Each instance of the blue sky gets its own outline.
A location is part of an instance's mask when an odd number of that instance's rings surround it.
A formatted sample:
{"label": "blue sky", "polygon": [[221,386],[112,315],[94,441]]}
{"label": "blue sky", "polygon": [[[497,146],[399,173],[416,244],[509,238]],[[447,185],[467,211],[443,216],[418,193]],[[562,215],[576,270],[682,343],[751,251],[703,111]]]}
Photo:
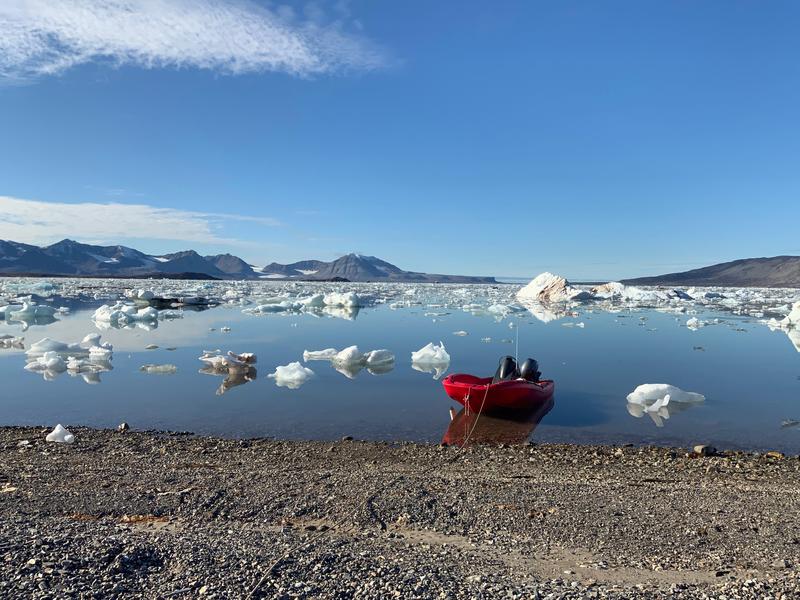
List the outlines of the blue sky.
{"label": "blue sky", "polygon": [[67,236],[84,241],[126,243],[154,253],[192,247],[202,252],[233,252],[255,263],[333,257],[352,251],[376,255],[409,270],[528,277],[547,269],[576,279],[614,278],[674,271],[742,257],[800,253],[800,5],[794,2],[715,1],[539,2],[346,2],[280,4],[234,0],[128,0],[125,12],[119,0],[13,1],[0,7],[0,237],[42,244]]}

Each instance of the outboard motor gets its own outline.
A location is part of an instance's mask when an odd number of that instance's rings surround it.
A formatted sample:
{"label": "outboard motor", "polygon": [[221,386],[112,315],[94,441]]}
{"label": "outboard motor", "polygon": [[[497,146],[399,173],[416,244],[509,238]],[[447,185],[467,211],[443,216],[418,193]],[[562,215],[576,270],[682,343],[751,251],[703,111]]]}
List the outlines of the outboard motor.
{"label": "outboard motor", "polygon": [[501,357],[499,365],[493,379],[492,383],[496,383],[500,381],[505,381],[515,379],[519,377],[519,373],[515,359],[510,356],[506,356],[502,358]]}
{"label": "outboard motor", "polygon": [[528,358],[521,364],[519,371],[519,376],[527,381],[538,382],[541,377],[541,373],[538,369],[538,362],[532,358]]}

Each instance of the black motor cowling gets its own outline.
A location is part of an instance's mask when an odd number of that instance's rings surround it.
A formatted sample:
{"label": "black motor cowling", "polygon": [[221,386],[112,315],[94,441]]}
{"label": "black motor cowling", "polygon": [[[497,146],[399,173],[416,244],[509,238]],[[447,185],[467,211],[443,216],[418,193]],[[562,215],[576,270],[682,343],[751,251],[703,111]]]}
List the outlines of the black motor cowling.
{"label": "black motor cowling", "polygon": [[506,356],[500,359],[499,365],[493,378],[493,383],[515,379],[520,376],[515,359],[510,356]]}
{"label": "black motor cowling", "polygon": [[519,369],[519,377],[532,382],[538,382],[541,377],[541,373],[539,370],[538,363],[535,359],[529,358],[522,363]]}

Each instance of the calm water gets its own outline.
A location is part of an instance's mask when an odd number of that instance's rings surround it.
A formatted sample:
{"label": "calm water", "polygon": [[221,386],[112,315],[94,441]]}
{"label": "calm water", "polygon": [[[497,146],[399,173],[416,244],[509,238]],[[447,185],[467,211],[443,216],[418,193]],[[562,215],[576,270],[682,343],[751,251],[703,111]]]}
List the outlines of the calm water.
{"label": "calm water", "polygon": [[[65,373],[50,381],[26,370],[23,351],[0,348],[0,374],[5,382],[0,403],[0,425],[55,424],[113,427],[124,420],[137,429],[167,429],[228,436],[269,436],[300,439],[336,439],[348,434],[363,439],[439,442],[446,436],[453,441],[473,422],[461,414],[451,423],[450,408],[461,409],[444,394],[439,380],[411,368],[410,353],[429,342],[443,340],[452,358],[448,372],[492,373],[500,355],[515,353],[513,321],[519,328],[519,355],[536,357],[545,376],[556,380],[554,403],[533,415],[515,421],[486,418],[476,430],[476,438],[594,443],[652,443],[666,445],[709,443],[725,448],[800,450],[800,427],[781,426],[787,419],[800,419],[800,356],[784,334],[771,331],[755,319],[722,312],[700,312],[696,317],[722,320],[693,332],[685,327],[687,316],[644,310],[585,313],[545,324],[522,312],[500,320],[452,309],[418,306],[394,310],[383,304],[361,310],[353,320],[307,315],[247,315],[237,306],[185,313],[182,319],[160,322],[157,329],[102,329],[103,340],[114,344],[113,370],[100,375],[101,383],[93,386]],[[378,376],[363,370],[350,379],[325,362],[307,363],[317,375],[297,390],[279,387],[267,376],[277,366],[300,360],[305,349],[340,348],[354,344],[364,351],[386,347],[397,355],[394,370]],[[638,384],[661,381],[706,395],[706,402],[675,412],[659,428],[648,415],[636,419],[627,411],[625,398]],[[256,380],[217,393],[224,378],[199,373],[201,350],[215,348],[258,354]],[[97,330],[90,318],[92,311],[78,309],[48,325],[33,325],[22,334],[18,325],[0,321],[0,334],[25,335],[26,346],[44,337],[74,342]],[[145,363],[173,363],[179,367],[175,375],[149,375],[138,370]],[[583,321],[584,328],[562,326]],[[452,334],[463,329],[466,337]],[[160,348],[144,350],[149,343]]]}

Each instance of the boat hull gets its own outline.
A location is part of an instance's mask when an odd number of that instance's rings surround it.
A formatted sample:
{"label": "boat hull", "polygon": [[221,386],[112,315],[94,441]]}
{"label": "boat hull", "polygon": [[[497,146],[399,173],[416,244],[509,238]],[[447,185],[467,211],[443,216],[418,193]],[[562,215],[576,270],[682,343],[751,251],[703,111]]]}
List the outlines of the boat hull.
{"label": "boat hull", "polygon": [[444,388],[449,397],[463,405],[469,412],[488,412],[499,409],[518,410],[528,409],[552,397],[555,383],[551,380],[544,380],[537,382],[531,382],[520,379],[492,383],[492,378],[481,378],[466,374],[454,374],[446,377],[442,382]]}

